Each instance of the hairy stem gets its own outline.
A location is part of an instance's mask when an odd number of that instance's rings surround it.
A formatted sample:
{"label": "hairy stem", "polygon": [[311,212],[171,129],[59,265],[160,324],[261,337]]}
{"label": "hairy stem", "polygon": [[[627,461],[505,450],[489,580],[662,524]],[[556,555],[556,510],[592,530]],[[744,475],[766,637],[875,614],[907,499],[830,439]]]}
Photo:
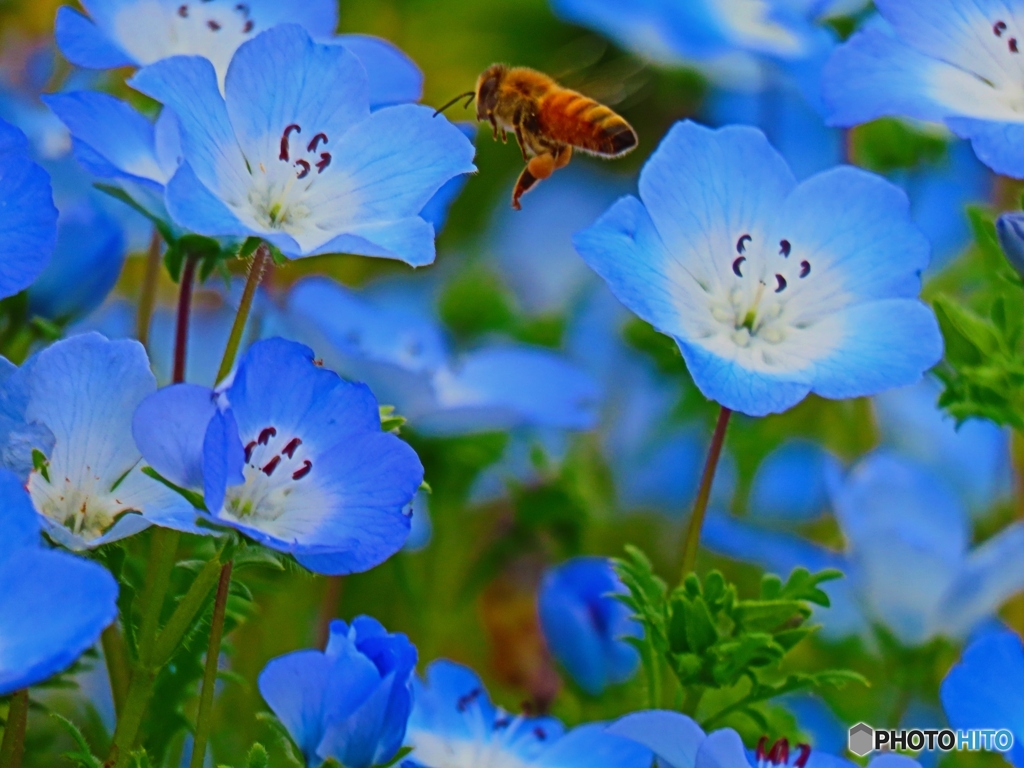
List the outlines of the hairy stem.
{"label": "hairy stem", "polygon": [[104,657],[107,668],[113,699],[115,714],[119,717],[122,713],[129,683],[130,671],[130,664],[124,640],[117,622],[115,621],[103,631],[101,638]]}
{"label": "hairy stem", "polygon": [[13,694],[6,722],[3,739],[0,743],[0,768],[21,768],[27,724],[27,719],[29,700],[27,689],[22,689]]}
{"label": "hairy stem", "polygon": [[222,565],[218,556],[207,563],[197,576],[160,633],[154,646],[151,658],[151,665],[157,669],[169,661],[183,638],[203,608],[211,592],[217,583]]}
{"label": "hairy stem", "polygon": [[240,304],[235,318],[217,376],[215,384],[223,380],[232,370],[240,348],[245,328],[247,324],[257,289],[263,278],[271,259],[270,247],[265,243],[260,243],[253,256]]}
{"label": "hairy stem", "polygon": [[148,349],[150,328],[155,308],[157,291],[161,272],[161,261],[162,239],[158,231],[154,228],[147,254],[144,274],[137,312],[137,321],[136,334],[139,341]]}
{"label": "hairy stem", "polygon": [[714,479],[720,458],[728,425],[732,411],[722,406],[713,435],[694,507],[688,525],[683,551],[683,561],[682,578],[685,579],[695,568],[700,538]]}
{"label": "hairy stem", "polygon": [[212,727],[212,712],[221,643],[223,636],[227,602],[234,563],[230,560],[222,566],[214,606],[211,630],[205,665],[203,681],[194,739],[194,745],[189,768],[203,768],[206,749]]}

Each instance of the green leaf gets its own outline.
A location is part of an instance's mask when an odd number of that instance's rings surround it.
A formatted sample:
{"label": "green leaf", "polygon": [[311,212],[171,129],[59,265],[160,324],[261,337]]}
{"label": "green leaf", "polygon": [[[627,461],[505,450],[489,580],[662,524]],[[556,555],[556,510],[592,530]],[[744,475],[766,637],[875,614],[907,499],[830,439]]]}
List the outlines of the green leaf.
{"label": "green leaf", "polygon": [[193,491],[178,486],[165,478],[158,472],[150,466],[144,466],[141,471],[148,476],[157,480],[186,499],[195,508],[200,510],[207,511],[203,497],[199,494]]}
{"label": "green leaf", "polygon": [[294,742],[286,727],[270,712],[259,712],[256,716],[257,720],[267,726],[277,741],[285,755],[286,761],[294,768],[306,768],[305,760],[301,758],[301,751]]}
{"label": "green leaf", "polygon": [[286,570],[285,558],[278,553],[258,545],[249,545],[240,547],[234,552],[233,559],[235,572],[254,567],[265,568],[275,571],[282,572]]}
{"label": "green leaf", "polygon": [[677,612],[682,612],[686,643],[686,650],[702,655],[719,640],[718,632],[712,620],[710,612],[702,597],[691,600],[681,599],[674,600],[672,604],[673,620]]}
{"label": "green leaf", "polygon": [[258,742],[254,743],[248,754],[246,764],[247,768],[269,768],[270,762],[269,754],[264,746]]}
{"label": "green leaf", "polygon": [[34,470],[38,472],[47,482],[51,482],[48,469],[49,462],[47,458],[40,450],[33,448],[31,453],[33,466]]}
{"label": "green leaf", "polygon": [[797,618],[802,622],[811,612],[802,601],[796,600],[782,600],[739,601],[734,610],[734,618],[745,631],[764,632],[773,632],[784,624]]}
{"label": "green leaf", "polygon": [[998,352],[1000,345],[999,337],[994,326],[968,309],[949,297],[939,296],[932,302],[945,340],[946,358],[954,365],[980,366],[987,362]]}
{"label": "green leaf", "polygon": [[396,413],[394,406],[386,405],[379,406],[381,426],[382,431],[399,434],[401,429],[407,422],[406,418]]}
{"label": "green leaf", "polygon": [[376,767],[377,768],[390,768],[399,764],[400,764],[403,759],[413,752],[413,748],[408,746],[402,746],[391,760]]}
{"label": "green leaf", "polygon": [[77,751],[64,753],[63,756],[80,768],[102,768],[103,761],[92,754],[92,750],[87,740],[75,724],[70,720],[55,712],[50,712],[50,717],[57,721],[69,734],[77,747]]}
{"label": "green leaf", "polygon": [[775,588],[771,579],[762,582],[762,597],[769,599],[776,598],[786,600],[793,600],[809,602],[824,607],[830,607],[830,601],[827,594],[819,588],[820,584],[845,577],[843,572],[836,569],[828,569],[812,574],[805,568],[799,566],[791,573],[787,582],[774,595],[765,590],[774,590]]}

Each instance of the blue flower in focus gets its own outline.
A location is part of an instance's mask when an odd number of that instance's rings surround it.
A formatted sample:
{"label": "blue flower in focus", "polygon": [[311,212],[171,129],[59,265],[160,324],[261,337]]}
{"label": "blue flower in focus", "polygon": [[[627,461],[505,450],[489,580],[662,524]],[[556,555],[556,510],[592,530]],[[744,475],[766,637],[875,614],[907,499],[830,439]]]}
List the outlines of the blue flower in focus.
{"label": "blue flower in focus", "polygon": [[883,446],[915,460],[948,482],[964,506],[976,517],[982,516],[1011,495],[1013,482],[1009,431],[983,419],[971,419],[958,426],[955,419],[937,405],[943,388],[936,379],[930,377],[912,387],[891,390],[874,397],[874,409]]}
{"label": "blue flower in focus", "polygon": [[938,636],[961,640],[997,612],[1006,600],[1024,589],[1024,564],[1019,555],[1024,545],[1024,525],[1016,522],[972,549],[968,513],[942,478],[914,462],[886,452],[878,452],[860,461],[831,492],[832,506],[847,545],[845,552],[838,553],[790,534],[777,533],[720,515],[709,516],[703,532],[703,541],[711,551],[759,564],[774,573],[787,574],[800,565],[814,571],[835,567],[844,572],[846,578],[825,585],[833,606],[817,615],[827,636],[837,638],[859,633],[869,638],[872,625],[881,625],[906,646],[922,646]]}
{"label": "blue flower in focus", "polygon": [[33,283],[49,262],[55,246],[57,213],[53,203],[50,180],[45,170],[31,160],[28,140],[18,128],[0,120],[0,203],[4,212],[0,224],[0,299],[20,292]]}
{"label": "blue flower in focus", "polygon": [[553,351],[520,345],[494,344],[454,357],[446,337],[419,289],[395,282],[372,288],[359,295],[326,279],[311,278],[298,283],[289,294],[289,310],[299,335],[311,334],[323,350],[345,375],[368,382],[383,401],[395,406],[414,428],[428,435],[450,435],[529,426],[587,429],[596,421],[597,386],[588,376]]}
{"label": "blue flower in focus", "polygon": [[412,448],[392,434],[381,431],[378,403],[365,385],[353,384],[318,366],[309,348],[280,338],[255,343],[243,357],[232,380],[220,392],[199,385],[179,384],[165,388],[146,399],[135,412],[133,433],[147,463],[172,483],[204,495],[207,521],[235,529],[266,546],[291,555],[311,571],[334,575],[363,571],[378,565],[400,549],[409,535],[410,523],[406,510],[423,480],[423,468]]}
{"label": "blue flower in focus", "polygon": [[747,504],[750,515],[760,519],[804,521],[819,517],[827,509],[829,484],[838,480],[841,468],[838,458],[811,441],[795,439],[784,443],[774,450],[760,463],[752,481]]}
{"label": "blue flower in focus", "polygon": [[644,168],[639,185],[641,199],[623,197],[595,225],[574,237],[576,248],[628,308],[677,341],[695,383],[705,396],[728,408],[754,416],[785,411],[812,392],[833,399],[861,396],[916,382],[942,356],[942,339],[933,312],[917,299],[921,272],[928,260],[928,243],[910,220],[906,195],[883,179],[852,167],[838,167],[797,184],[787,165],[759,131],[742,126],[711,130],[687,121],[676,125]]}
{"label": "blue flower in focus", "polygon": [[203,58],[179,56],[152,64],[135,75],[130,84],[170,108],[179,121],[184,159],[165,189],[167,209],[178,225],[192,232],[213,237],[261,237],[291,257],[340,252],[400,259],[414,265],[429,264],[434,258],[434,228],[418,214],[449,179],[473,171],[473,147],[460,130],[423,106],[407,104],[370,111],[370,83],[358,58],[343,46],[315,43],[301,27],[292,24],[274,27],[241,46],[231,62],[222,97],[213,66]]}
{"label": "blue flower in focus", "polygon": [[651,754],[649,750],[621,737],[606,733],[601,724],[584,725],[566,733],[559,720],[548,717],[515,716],[493,705],[479,677],[466,667],[440,659],[428,666],[425,681],[414,680],[414,705],[405,741],[413,750],[403,765],[412,768],[479,768],[485,765],[548,768],[583,768],[588,765],[605,768],[651,768]]}
{"label": "blue flower in focus", "polygon": [[985,633],[967,647],[960,662],[951,669],[941,686],[941,698],[946,715],[952,727],[958,729],[1009,729],[1014,737],[1014,745],[1007,758],[1018,768],[1024,767],[1024,646],[1019,635],[1009,630]]}
{"label": "blue flower in focus", "polygon": [[141,456],[132,438],[131,423],[133,409],[157,388],[143,347],[135,341],[110,341],[94,332],[61,340],[33,356],[19,369],[10,371],[0,386],[0,395],[4,403],[0,453],[5,467],[25,478],[33,503],[49,538],[73,550],[92,548],[130,536],[154,524],[192,532],[195,517],[190,506],[178,495],[140,470]]}
{"label": "blue flower in focus", "polygon": [[55,35],[62,52],[73,63],[87,68],[104,69],[126,66],[145,66],[173,56],[202,56],[212,63],[222,86],[234,54],[241,45],[266,30],[283,23],[299,24],[313,37],[344,45],[359,57],[368,75],[377,106],[418,100],[422,89],[422,76],[415,64],[398,49],[387,41],[366,35],[333,35],[338,23],[338,4],[332,0],[305,0],[301,3],[289,3],[276,0],[249,0],[244,3],[226,0],[88,0],[82,4],[88,12],[88,17],[67,6],[60,7],[57,15]]}
{"label": "blue flower in focus", "polygon": [[412,679],[417,659],[417,650],[403,634],[389,634],[379,622],[371,617],[360,616],[349,625],[340,620],[332,621],[326,651],[308,650],[295,652],[271,660],[260,674],[258,684],[261,695],[298,745],[309,767],[313,768],[332,758],[347,768],[367,768],[388,763],[402,746],[412,706]]}
{"label": "blue flower in focus", "polygon": [[7,470],[0,470],[0,493],[4,513],[0,517],[0,584],[5,585],[0,594],[0,697],[36,684],[64,670],[97,641],[103,629],[113,622],[117,615],[117,584],[109,572],[95,563],[58,551],[41,547],[39,519],[19,478]]}
{"label": "blue flower in focus", "polygon": [[[754,751],[747,751],[738,733],[729,727],[707,734],[689,717],[675,712],[660,710],[648,710],[628,715],[609,726],[607,732],[627,738],[650,749],[656,756],[661,768],[795,768],[854,768],[854,763],[814,749],[805,744],[790,745],[788,739],[781,739],[772,744],[763,736]],[[877,757],[870,761],[867,768],[921,768],[917,762],[905,756],[888,754]]]}
{"label": "blue flower in focus", "polygon": [[627,592],[608,559],[596,557],[578,557],[546,572],[537,597],[541,627],[549,649],[553,655],[582,689],[593,696],[600,695],[608,685],[626,681],[637,671],[640,657],[635,648],[625,641],[626,637],[640,637],[643,629],[630,618],[632,611],[614,596]]}
{"label": "blue flower in focus", "polygon": [[890,115],[946,124],[956,135],[971,141],[978,158],[996,172],[1024,178],[1024,116],[1020,104],[1024,95],[1019,62],[1024,35],[1019,15],[1019,3],[979,3],[963,0],[879,0],[874,4],[887,24],[876,24],[856,34],[836,51],[824,71],[823,90],[831,124],[849,126]]}

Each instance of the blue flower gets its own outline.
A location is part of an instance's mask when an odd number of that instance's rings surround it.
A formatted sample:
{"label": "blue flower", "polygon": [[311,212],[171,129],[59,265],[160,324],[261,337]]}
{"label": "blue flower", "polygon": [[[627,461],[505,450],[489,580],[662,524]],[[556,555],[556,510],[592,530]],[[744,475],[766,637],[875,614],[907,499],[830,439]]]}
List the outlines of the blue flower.
{"label": "blue flower", "polygon": [[39,520],[19,478],[7,470],[0,470],[0,494],[3,510],[0,520],[0,585],[0,638],[0,697],[39,683],[69,667],[82,653],[95,644],[102,630],[116,619],[118,586],[112,576],[102,566],[62,552],[41,547]]}
{"label": "blue flower", "polygon": [[1019,59],[1024,32],[1013,10],[1017,4],[955,0],[879,0],[874,4],[887,24],[873,25],[855,35],[835,52],[824,72],[823,91],[832,125],[853,125],[889,115],[943,123],[959,136],[970,140],[979,159],[997,172],[1016,177],[1024,177],[1024,153],[1020,149],[1024,128],[1020,103],[1024,92],[1021,85]]}
{"label": "blue flower", "polygon": [[575,247],[629,309],[676,339],[695,383],[705,396],[729,408],[755,417],[787,410],[812,392],[834,399],[861,396],[916,382],[942,355],[942,338],[933,312],[917,299],[921,271],[928,262],[928,243],[910,221],[906,196],[890,183],[856,168],[838,167],[797,184],[787,166],[759,131],[741,126],[711,130],[686,121],[675,126],[643,170],[639,183],[641,199],[623,197],[592,227],[575,236]]}
{"label": "blue flower", "polygon": [[710,550],[757,563],[783,576],[799,565],[810,569],[839,568],[846,577],[823,587],[832,599],[832,607],[818,615],[827,636],[835,638],[857,633],[870,637],[870,626],[882,625],[906,646],[920,646],[939,636],[959,640],[995,614],[1007,599],[1024,589],[1024,564],[1018,554],[1024,546],[1024,524],[1014,523],[976,547],[970,548],[969,514],[943,480],[920,465],[887,452],[877,452],[862,460],[832,491],[832,506],[848,546],[841,554],[794,536],[746,525],[722,515],[711,515],[704,526],[704,542]]}
{"label": "blue flower", "polygon": [[451,354],[447,339],[419,290],[398,282],[376,286],[359,295],[328,280],[313,278],[298,283],[289,294],[289,315],[307,332],[323,342],[316,345],[348,376],[369,382],[385,403],[394,405],[416,430],[427,434],[448,435],[531,426],[585,429],[595,424],[598,390],[591,378],[553,351],[528,346],[495,343],[456,357]]}
{"label": "blue flower", "polygon": [[1014,745],[1009,757],[1014,766],[1024,767],[1024,646],[1019,635],[1007,630],[988,633],[975,640],[965,651],[960,662],[951,669],[941,686],[941,699],[949,722],[955,729],[1009,729],[1014,737]]}
{"label": "blue flower", "polygon": [[816,444],[805,440],[794,439],[783,443],[761,462],[753,478],[747,504],[750,514],[760,519],[769,519],[795,521],[810,520],[820,516],[827,508],[829,482],[838,479],[841,465],[836,457]]}
{"label": "blue flower", "polygon": [[[609,726],[607,731],[632,740],[650,749],[657,757],[662,768],[791,768],[855,768],[852,762],[813,749],[805,744],[790,745],[788,739],[781,739],[770,745],[766,736],[759,741],[756,750],[748,753],[737,731],[727,728],[706,734],[690,717],[674,712],[659,710],[650,710],[630,714]],[[884,755],[875,758],[868,764],[869,768],[921,768],[915,760],[899,755]]]}
{"label": "blue flower", "polygon": [[234,54],[241,45],[266,30],[283,23],[299,24],[313,37],[344,45],[358,57],[369,76],[375,106],[418,100],[422,89],[422,75],[412,61],[387,41],[364,35],[332,36],[338,24],[337,3],[332,0],[305,0],[301,3],[289,3],[276,0],[248,0],[244,3],[228,0],[87,0],[84,4],[89,18],[67,6],[61,7],[57,13],[55,35],[61,50],[72,63],[88,68],[103,69],[125,66],[145,66],[173,56],[203,56],[212,63],[222,84]]}
{"label": "blue flower", "polygon": [[405,741],[413,750],[404,766],[423,768],[479,768],[484,765],[510,765],[543,768],[587,768],[598,765],[604,768],[650,768],[651,751],[624,738],[606,733],[601,724],[584,725],[566,733],[559,720],[548,717],[515,716],[493,705],[479,677],[466,667],[440,659],[428,667],[425,681],[414,681],[414,706]]}
{"label": "blue flower", "polygon": [[294,555],[301,564],[317,573],[342,574],[366,570],[379,564],[403,547],[411,526],[406,510],[423,480],[423,469],[414,451],[396,436],[381,431],[378,404],[367,386],[350,383],[316,364],[311,349],[279,338],[255,343],[244,356],[232,380],[219,392],[198,385],[180,384],[165,388],[143,401],[134,416],[134,436],[147,462],[171,483],[204,494],[207,521],[236,529],[267,547]]}
{"label": "blue flower", "polygon": [[1008,430],[982,419],[971,419],[957,426],[956,420],[937,405],[943,388],[936,379],[930,377],[912,387],[891,390],[874,397],[874,405],[882,444],[918,462],[948,482],[963,504],[976,517],[982,516],[1011,495],[1013,482],[1010,449],[1010,434]]}
{"label": "blue flower", "polygon": [[10,427],[4,431],[0,453],[5,467],[27,477],[27,486],[47,536],[60,544],[74,550],[93,548],[137,533],[153,524],[191,532],[195,515],[181,497],[141,471],[141,456],[132,439],[131,424],[133,409],[157,388],[142,345],[133,341],[111,341],[93,332],[57,342],[30,358],[19,370],[9,372],[0,389]]}
{"label": "blue flower", "polygon": [[639,664],[638,652],[624,638],[642,636],[641,627],[629,617],[632,611],[614,596],[627,592],[607,559],[596,557],[578,557],[546,572],[537,597],[542,630],[549,649],[578,685],[589,694],[597,696],[609,685],[626,681],[636,672]]}
{"label": "blue flower", "polygon": [[377,620],[361,615],[349,625],[340,620],[332,621],[326,651],[306,650],[296,652],[271,660],[260,674],[258,682],[260,693],[301,750],[308,766],[312,768],[331,758],[348,768],[367,768],[389,762],[402,745],[412,706],[412,679],[417,659],[416,649],[403,634],[389,634]]}
{"label": "blue flower", "polygon": [[418,215],[447,180],[473,170],[473,146],[453,124],[433,117],[430,108],[409,104],[370,111],[370,85],[360,60],[343,46],[314,43],[302,27],[281,24],[242,45],[230,64],[222,97],[212,64],[199,57],[176,57],[155,63],[137,73],[130,83],[174,111],[180,125],[184,159],[166,188],[166,204],[173,219],[186,230],[213,237],[261,237],[292,257],[339,252],[401,259],[418,266],[434,259],[434,228]]}
{"label": "blue flower", "polygon": [[4,212],[0,225],[0,298],[11,296],[27,288],[40,274],[49,262],[56,243],[57,211],[53,204],[50,180],[46,172],[30,159],[28,142],[24,134],[14,126],[0,120],[0,202]]}

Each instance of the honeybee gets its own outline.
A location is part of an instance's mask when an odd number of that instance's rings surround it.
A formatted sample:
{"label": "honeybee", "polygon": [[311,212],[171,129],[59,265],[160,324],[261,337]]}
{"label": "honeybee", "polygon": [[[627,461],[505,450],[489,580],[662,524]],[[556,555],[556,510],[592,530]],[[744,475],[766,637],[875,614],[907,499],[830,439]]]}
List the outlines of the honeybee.
{"label": "honeybee", "polygon": [[514,133],[527,164],[518,179],[512,197],[512,208],[521,210],[520,198],[537,183],[568,164],[575,149],[600,157],[613,158],[624,156],[637,146],[638,136],[626,120],[606,106],[577,92],[560,86],[553,78],[532,69],[493,64],[479,76],[475,90],[461,94],[437,110],[435,116],[466,97],[466,109],[476,99],[476,120],[491,122],[495,139],[507,140],[507,132]]}

